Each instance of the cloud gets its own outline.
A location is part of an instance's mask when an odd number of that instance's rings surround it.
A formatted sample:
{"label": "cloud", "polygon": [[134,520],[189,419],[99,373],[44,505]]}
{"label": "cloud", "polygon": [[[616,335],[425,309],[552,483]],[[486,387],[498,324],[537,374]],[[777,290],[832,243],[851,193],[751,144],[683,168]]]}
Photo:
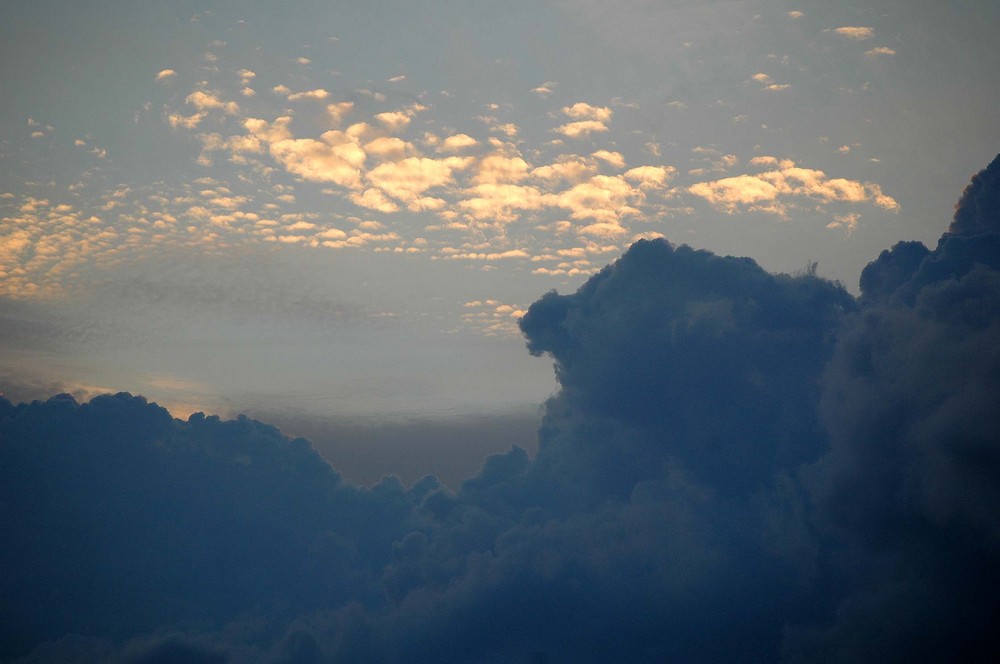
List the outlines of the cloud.
{"label": "cloud", "polygon": [[[803,197],[827,203],[834,202],[869,203],[883,209],[893,211],[898,210],[898,202],[884,194],[878,185],[841,178],[830,178],[822,171],[798,167],[791,160],[777,162],[778,169],[752,175],[744,174],[712,181],[697,183],[688,187],[688,192],[706,200],[714,206],[731,214],[741,209],[769,212],[783,216],[786,212],[786,200],[795,197]],[[776,163],[769,159],[757,158],[756,164],[771,165]]]}
{"label": "cloud", "polygon": [[872,38],[874,35],[874,28],[863,26],[845,26],[834,29],[833,33],[847,38],[853,40],[864,40]]}
{"label": "cloud", "polygon": [[888,47],[877,47],[869,50],[865,52],[865,55],[869,57],[888,56],[896,55],[896,51]]}
{"label": "cloud", "polygon": [[280,119],[271,125],[248,122],[248,127],[255,136],[264,141],[270,141],[269,152],[289,172],[308,180],[335,183],[345,188],[356,189],[361,187],[361,172],[366,156],[364,151],[358,144],[356,138],[344,132],[333,130],[324,133],[321,141],[310,139],[296,139],[288,137],[287,124]]}
{"label": "cloud", "polygon": [[607,132],[608,128],[603,122],[592,120],[581,121],[568,123],[557,127],[554,131],[570,138],[583,138],[595,133]]}
{"label": "cloud", "polygon": [[393,112],[385,112],[374,115],[376,119],[391,131],[397,131],[407,126],[411,120],[411,116],[404,112],[398,110]]}
{"label": "cloud", "polygon": [[[236,618],[232,607],[254,602],[275,606],[278,601],[303,612],[334,598],[351,596],[366,586],[366,557],[377,550],[387,563],[391,541],[403,535],[411,498],[391,506],[405,492],[393,488],[381,499],[340,483],[339,478],[303,439],[288,440],[276,429],[245,418],[228,422],[197,413],[183,423],[144,399],[123,394],[101,396],[81,405],[67,395],[16,407],[0,399],[5,428],[16,419],[18,434],[4,437],[1,492],[5,503],[13,499],[38,506],[21,517],[5,520],[5,533],[19,542],[16,550],[6,550],[2,577],[6,600],[20,610],[3,621],[0,634],[7,655],[25,654],[32,644],[83,630],[105,635],[137,636],[172,621],[172,614],[210,620]],[[379,523],[394,511],[403,519],[396,528],[336,525],[350,511],[359,516],[367,511]],[[61,586],[60,611],[54,611],[47,590]]]}
{"label": "cloud", "polygon": [[339,126],[344,116],[352,110],[354,105],[353,102],[339,102],[337,103],[327,105],[327,112],[335,126]]}
{"label": "cloud", "polygon": [[238,104],[232,101],[222,101],[216,94],[203,91],[195,91],[188,95],[185,102],[195,107],[198,111],[221,110],[228,115],[237,115],[240,111]]}
{"label": "cloud", "polygon": [[469,135],[460,133],[445,138],[437,150],[441,152],[457,152],[467,148],[476,146],[480,143]]}
{"label": "cloud", "polygon": [[387,159],[398,160],[415,153],[416,149],[411,143],[395,137],[385,137],[383,136],[375,139],[365,144],[364,149],[367,154],[373,155],[381,159]]}
{"label": "cloud", "polygon": [[166,82],[176,77],[176,71],[169,69],[164,69],[157,73],[155,77],[156,82]]}
{"label": "cloud", "polygon": [[366,179],[387,194],[401,201],[408,202],[417,198],[429,189],[446,185],[452,182],[452,171],[460,163],[450,160],[438,160],[421,157],[409,157],[400,161],[383,163],[367,172]]}
{"label": "cloud", "polygon": [[609,107],[596,107],[583,102],[579,102],[562,109],[562,113],[575,120],[591,120],[603,123],[609,122],[612,118],[613,112]]}
{"label": "cloud", "polygon": [[607,150],[599,150],[591,154],[593,157],[601,160],[616,168],[625,168],[625,161],[621,153]]}
{"label": "cloud", "polygon": [[309,100],[323,100],[329,97],[329,92],[324,89],[318,88],[312,90],[289,94],[286,98],[290,101]]}
{"label": "cloud", "polygon": [[999,614],[994,600],[995,574],[985,571],[996,554],[1000,492],[995,465],[998,450],[997,349],[1000,342],[1000,228],[989,220],[998,218],[997,160],[972,180],[957,208],[955,221],[933,251],[916,242],[900,242],[866,267],[861,278],[863,314],[846,320],[825,375],[820,411],[830,438],[829,451],[804,473],[823,526],[837,535],[854,563],[843,563],[859,582],[839,595],[836,616],[830,623],[794,633],[792,652],[824,652],[834,659],[875,659],[889,655],[909,660],[953,651],[972,659],[997,647],[990,627]]}

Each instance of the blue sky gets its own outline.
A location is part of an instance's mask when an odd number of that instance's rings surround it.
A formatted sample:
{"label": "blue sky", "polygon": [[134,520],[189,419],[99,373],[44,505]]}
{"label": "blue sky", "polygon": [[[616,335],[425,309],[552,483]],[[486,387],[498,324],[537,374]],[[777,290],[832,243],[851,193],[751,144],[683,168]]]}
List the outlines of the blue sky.
{"label": "blue sky", "polygon": [[529,304],[548,290],[571,291],[642,236],[755,259],[769,271],[797,272],[810,265],[854,291],[862,267],[894,242],[910,238],[932,244],[947,224],[957,192],[997,151],[998,51],[991,45],[1000,12],[995,3],[871,2],[559,2],[303,3],[290,12],[262,3],[38,3],[5,5],[0,28],[0,280],[4,390],[14,399],[123,390],[146,395],[183,415],[196,409],[225,414],[286,406],[309,416],[381,418],[532,411],[555,387],[549,362],[527,356],[516,323]]}

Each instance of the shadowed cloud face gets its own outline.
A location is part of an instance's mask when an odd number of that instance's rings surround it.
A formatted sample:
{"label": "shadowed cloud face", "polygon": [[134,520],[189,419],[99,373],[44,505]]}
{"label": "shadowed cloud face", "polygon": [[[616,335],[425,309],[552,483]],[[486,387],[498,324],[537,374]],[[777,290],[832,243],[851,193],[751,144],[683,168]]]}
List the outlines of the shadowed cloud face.
{"label": "shadowed cloud face", "polygon": [[1000,238],[996,220],[996,161],[966,189],[951,228],[932,251],[918,243],[900,243],[880,255],[862,274],[860,299],[812,274],[772,275],[747,258],[724,257],[661,241],[641,241],[571,295],[546,294],[528,309],[521,323],[531,353],[551,355],[561,390],[547,402],[535,457],[520,447],[490,458],[454,492],[428,477],[406,489],[392,476],[365,490],[345,483],[306,443],[246,417],[227,422],[197,413],[184,423],[139,396],[101,396],[81,405],[66,396],[19,406],[0,399],[0,642],[8,659],[48,660],[332,662],[827,661],[984,661],[1000,647],[994,632],[1000,613]]}

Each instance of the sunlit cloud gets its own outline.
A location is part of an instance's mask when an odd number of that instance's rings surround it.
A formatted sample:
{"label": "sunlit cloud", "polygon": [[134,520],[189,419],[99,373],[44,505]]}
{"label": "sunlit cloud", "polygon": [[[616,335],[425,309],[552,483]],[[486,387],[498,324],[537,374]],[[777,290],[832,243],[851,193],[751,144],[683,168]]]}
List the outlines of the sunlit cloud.
{"label": "sunlit cloud", "polygon": [[329,97],[329,91],[319,88],[312,90],[289,94],[287,98],[289,101],[312,100],[323,100]]}
{"label": "sunlit cloud", "polygon": [[[789,199],[800,197],[822,202],[869,203],[883,209],[893,211],[898,210],[898,202],[884,194],[878,185],[841,178],[829,178],[820,170],[800,168],[788,159],[778,163],[778,169],[752,175],[747,174],[691,185],[687,190],[692,194],[704,199],[717,208],[732,214],[742,209],[767,212],[783,216],[787,213]],[[767,163],[762,157],[757,163]]]}
{"label": "sunlit cloud", "polygon": [[865,40],[874,37],[874,29],[866,26],[844,26],[832,30],[833,33],[853,40]]}
{"label": "sunlit cloud", "polygon": [[177,75],[176,71],[169,69],[164,69],[157,73],[155,77],[156,81],[161,83],[169,81],[175,78]]}
{"label": "sunlit cloud", "polygon": [[439,152],[456,152],[479,145],[478,141],[472,137],[464,133],[460,133],[445,138],[438,148]]}

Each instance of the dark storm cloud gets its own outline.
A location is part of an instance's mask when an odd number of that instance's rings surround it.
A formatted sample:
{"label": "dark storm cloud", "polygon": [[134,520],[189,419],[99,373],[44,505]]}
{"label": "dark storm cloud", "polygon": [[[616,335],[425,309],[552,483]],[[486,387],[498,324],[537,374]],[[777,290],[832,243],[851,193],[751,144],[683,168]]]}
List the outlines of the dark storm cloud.
{"label": "dark storm cloud", "polygon": [[868,267],[862,280],[865,310],[846,321],[826,373],[820,408],[831,446],[823,460],[805,471],[818,507],[818,523],[834,532],[855,566],[839,573],[850,574],[857,586],[840,604],[837,623],[804,639],[803,651],[810,654],[819,648],[835,661],[978,660],[1000,648],[994,629],[1000,617],[998,562],[1000,558],[1000,282],[1000,158],[975,177],[958,204],[954,223],[933,252],[911,244],[899,244]]}
{"label": "dark storm cloud", "polygon": [[123,394],[95,398],[83,406],[66,396],[16,407],[2,401],[3,435],[0,451],[0,497],[4,528],[0,570],[0,595],[3,599],[0,638],[6,653],[15,654],[35,643],[70,633],[121,637],[151,631],[164,624],[222,623],[254,607],[281,607],[292,614],[333,601],[370,601],[372,581],[389,557],[391,542],[408,532],[409,511],[419,496],[392,485],[379,492],[361,492],[345,484],[303,439],[286,440],[277,429],[244,418],[228,422],[196,414],[185,423],[172,419],[166,411],[139,398]]}
{"label": "dark storm cloud", "polygon": [[954,219],[949,229],[949,234],[974,235],[984,233],[1000,233],[1000,154],[988,167],[974,176],[962,195],[956,207]]}
{"label": "dark storm cloud", "polygon": [[997,161],[964,194],[953,225],[934,249],[903,242],[880,255],[863,273],[861,299],[813,275],[771,275],[747,258],[722,257],[661,241],[641,242],[571,295],[547,294],[530,308],[521,325],[532,353],[552,356],[561,391],[547,402],[535,457],[519,447],[491,457],[453,493],[427,477],[408,490],[393,476],[366,490],[347,485],[307,444],[245,417],[229,423],[198,415],[183,423],[138,397],[106,395],[81,406],[66,396],[19,406],[0,400],[0,506],[3,522],[0,633],[4,652],[34,660],[95,658],[113,661],[557,662],[600,661],[983,661],[1000,648],[994,629],[1000,620],[1000,237],[993,223]]}

